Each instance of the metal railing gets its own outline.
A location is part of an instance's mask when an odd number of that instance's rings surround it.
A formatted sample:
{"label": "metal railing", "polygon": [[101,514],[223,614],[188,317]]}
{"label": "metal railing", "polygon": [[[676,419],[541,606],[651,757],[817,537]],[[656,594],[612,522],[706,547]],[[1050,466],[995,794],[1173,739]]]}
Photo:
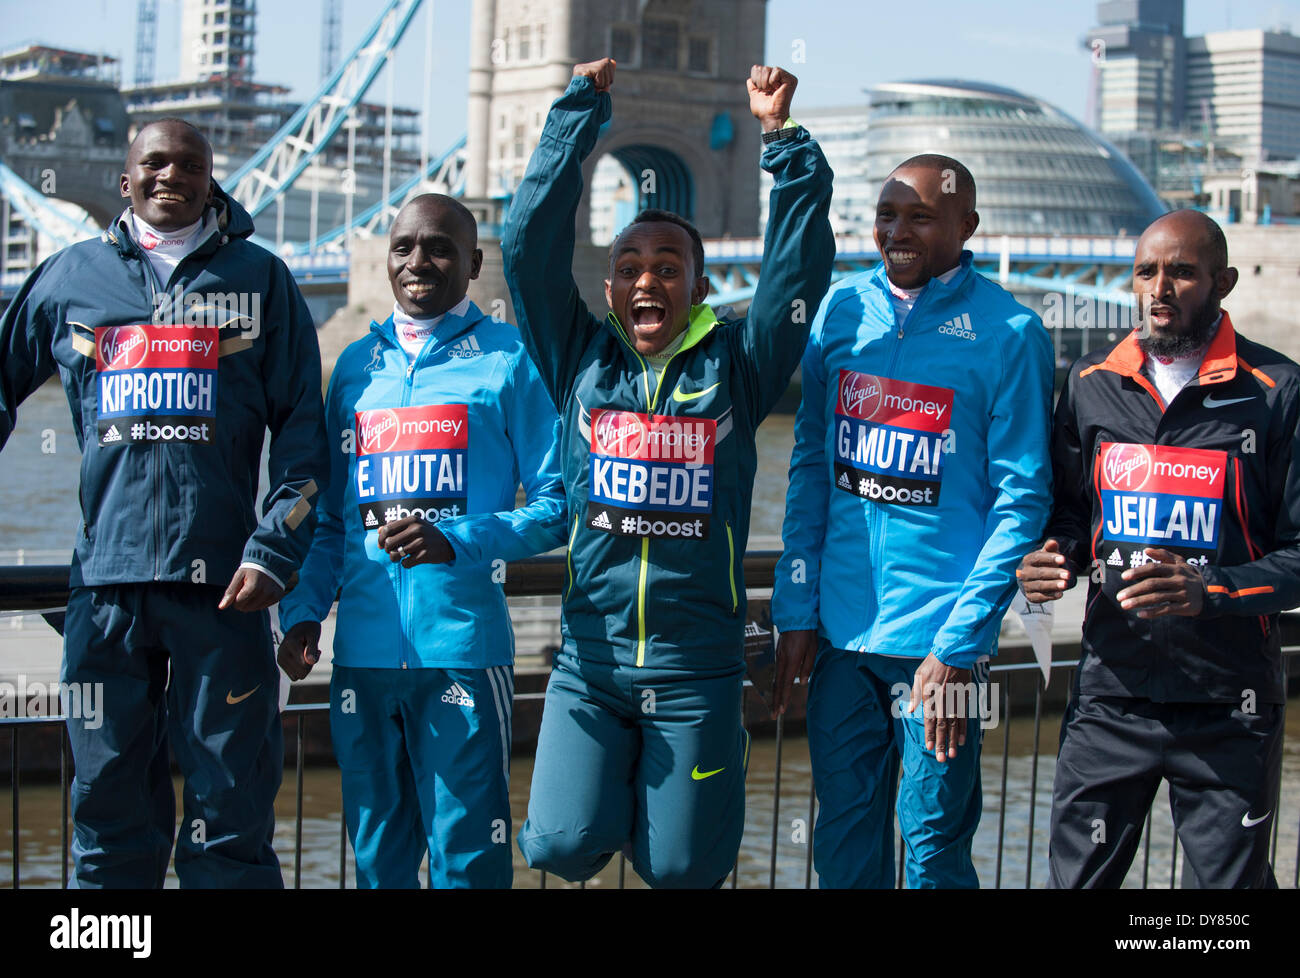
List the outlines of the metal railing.
{"label": "metal railing", "polygon": [[[1018,706],[1022,723],[1028,715],[1026,696],[1012,697],[1012,681],[1018,676],[1033,678],[1033,715],[1023,887],[1034,886],[1034,834],[1039,792],[1039,752],[1043,722],[1044,686],[1035,663],[991,666],[989,692],[1000,697],[1001,744],[993,888],[1004,887],[1004,856],[1007,850],[1008,776],[1013,719]],[[11,835],[10,886],[21,886],[21,741],[23,732],[34,727],[59,726],[61,884],[66,888],[69,878],[69,745],[62,717],[0,718],[0,733],[9,732]],[[66,568],[36,567],[0,568],[0,610],[49,609],[67,603]],[[283,712],[293,719],[295,746],[294,779],[293,888],[302,887],[304,814],[305,728],[308,721],[328,714],[329,703],[290,705]],[[776,888],[782,805],[798,804],[802,816],[804,797],[782,797],[782,769],[786,743],[784,717],[776,719],[770,837],[767,848],[767,887]],[[510,595],[552,594],[563,573],[563,557],[543,557],[508,565],[505,590]],[[746,554],[745,573],[751,591],[770,587],[778,553],[765,551]],[[815,790],[809,777],[803,862],[803,887],[811,887],[813,875],[812,849],[816,808]],[[1140,885],[1145,889],[1156,879],[1151,862],[1154,802],[1144,825]],[[339,803],[338,887],[346,887],[348,842]],[[1271,832],[1270,862],[1276,867],[1281,823],[1289,816],[1278,802]],[[1053,662],[1053,681],[1069,682],[1078,664],[1077,660]],[[1172,836],[1168,886],[1177,885],[1179,862],[1177,834]],[[1290,885],[1300,889],[1300,829]],[[898,837],[897,886],[903,886],[905,849]],[[1287,682],[1300,646],[1283,649]],[[626,884],[627,858],[619,852],[617,877],[620,890]],[[544,700],[544,692],[515,693],[514,703]],[[730,874],[728,886],[739,887],[740,860]],[[538,887],[547,888],[548,874],[536,872]],[[747,808],[759,802],[747,788]],[[981,822],[985,825],[994,813],[986,809]],[[989,744],[986,736],[982,755],[987,761]],[[1291,814],[1300,826],[1300,808]]]}

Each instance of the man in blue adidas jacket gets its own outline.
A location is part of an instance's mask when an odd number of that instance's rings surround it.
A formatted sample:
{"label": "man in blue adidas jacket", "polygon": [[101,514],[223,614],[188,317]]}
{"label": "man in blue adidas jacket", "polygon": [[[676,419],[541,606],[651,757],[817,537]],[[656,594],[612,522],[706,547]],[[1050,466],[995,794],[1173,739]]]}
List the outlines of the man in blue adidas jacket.
{"label": "man in blue adidas jacket", "polygon": [[874,236],[884,262],[833,287],[818,312],[803,363],[803,398],[797,419],[781,559],[774,584],[773,621],[781,632],[774,709],[785,710],[794,676],[811,677],[807,709],[809,744],[820,807],[813,855],[823,887],[889,887],[894,881],[892,811],[900,758],[903,771],[897,799],[910,887],[977,887],[969,850],[982,807],[979,779],[980,723],[974,707],[1015,585],[1014,568],[1040,535],[1050,506],[1049,425],[1052,373],[1050,341],[1036,316],[974,270],[962,245],[977,227],[974,182],[965,167],[948,157],[927,155],[906,160],[887,179],[878,202]]}
{"label": "man in blue adidas jacket", "polygon": [[711,887],[733,867],[744,826],[744,782],[748,742],[740,717],[745,611],[742,568],[757,459],[755,431],[787,386],[807,339],[807,316],[827,286],[834,249],[828,218],[831,172],[816,142],[788,117],[796,79],[777,67],[754,66],[747,84],[751,110],[764,129],[762,165],[775,176],[759,284],[746,317],[720,322],[705,301],[709,286],[699,232],[678,214],[643,211],[612,244],[606,294],[611,313],[596,319],[582,301],[572,277],[575,212],[582,192],[581,168],[611,112],[612,58],[577,66],[567,90],[554,104],[508,216],[502,244],[506,275],[524,339],[563,418],[563,470],[570,522],[569,573],[564,594],[564,647],[550,678],[521,850],[530,864],[574,881],[589,878],[627,845],[635,872],[655,887]]}
{"label": "man in blue adidas jacket", "polygon": [[[557,416],[514,327],[484,315],[465,295],[482,262],[474,218],[458,201],[441,195],[422,195],[403,207],[391,229],[387,271],[396,301],[392,315],[342,352],[331,379],[326,410],[332,466],[319,506],[319,525],[298,586],[279,606],[285,633],[279,658],[292,679],[304,678],[319,655],[320,624],[339,593],[331,691],[331,732],[342,775],[344,808],[361,887],[417,887],[420,863],[428,853],[430,887],[509,887],[512,877],[508,783],[514,643],[503,590],[506,562],[556,547],[564,541],[563,503],[555,447]],[[514,511],[515,494],[522,480],[528,503]]]}
{"label": "man in blue adidas jacket", "polygon": [[[277,887],[283,884],[271,840],[283,760],[275,664],[267,612],[295,573],[310,543],[317,481],[325,470],[318,348],[312,320],[285,264],[246,239],[254,232],[250,216],[211,181],[212,152],[202,134],[174,118],[144,126],[129,149],[120,189],[131,205],[98,239],[75,244],[42,263],[21,288],[0,321],[0,445],[13,431],[16,406],[57,371],[67,392],[83,457],[80,493],[84,521],[76,542],[65,630],[64,683],[102,685],[103,727],[74,715],[66,721],[77,772],[71,793],[77,885],[83,887],[157,887],[163,884],[176,830],[168,741],[186,778],[175,870],[183,887]],[[269,487],[259,520],[254,511],[263,439],[270,428]]]}

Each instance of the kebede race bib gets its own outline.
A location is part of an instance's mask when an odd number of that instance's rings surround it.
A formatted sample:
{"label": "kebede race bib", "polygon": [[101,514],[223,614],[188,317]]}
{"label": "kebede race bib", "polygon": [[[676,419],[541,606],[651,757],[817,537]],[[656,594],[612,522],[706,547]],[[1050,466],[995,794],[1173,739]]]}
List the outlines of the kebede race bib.
{"label": "kebede race bib", "polygon": [[1102,531],[1097,556],[1110,568],[1121,570],[1147,563],[1146,547],[1161,547],[1180,554],[1193,563],[1204,565],[1216,555],[1222,514],[1227,457],[1226,452],[1168,446],[1105,442],[1099,448],[1096,477],[1102,504]]}
{"label": "kebede race bib", "polygon": [[715,420],[641,414],[628,411],[597,409],[591,413],[590,487],[587,511],[588,526],[617,535],[662,538],[708,538],[713,489],[716,424]]}
{"label": "kebede race bib", "polygon": [[908,506],[934,507],[939,503],[945,433],[952,425],[954,391],[841,369],[834,425],[834,485],[839,489],[876,502]]}
{"label": "kebede race bib", "polygon": [[97,428],[100,445],[164,442],[212,443],[215,425],[219,333],[216,326],[150,324],[95,327],[95,337],[98,402]]}
{"label": "kebede race bib", "polygon": [[357,460],[355,478],[361,521],[366,530],[413,515],[430,522],[467,513],[468,405],[454,404],[379,409],[355,412]]}

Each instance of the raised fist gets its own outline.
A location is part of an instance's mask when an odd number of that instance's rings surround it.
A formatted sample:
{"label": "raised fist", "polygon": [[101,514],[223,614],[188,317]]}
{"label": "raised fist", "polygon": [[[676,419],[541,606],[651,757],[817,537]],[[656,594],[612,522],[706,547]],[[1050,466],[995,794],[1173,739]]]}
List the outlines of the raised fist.
{"label": "raised fist", "polygon": [[754,65],[746,84],[749,95],[751,112],[760,122],[764,131],[780,130],[789,116],[793,94],[797,84],[797,78],[780,67]]}
{"label": "raised fist", "polygon": [[575,77],[586,77],[592,80],[598,92],[608,92],[612,85],[616,66],[616,62],[611,58],[604,58],[596,61],[576,65],[573,72]]}

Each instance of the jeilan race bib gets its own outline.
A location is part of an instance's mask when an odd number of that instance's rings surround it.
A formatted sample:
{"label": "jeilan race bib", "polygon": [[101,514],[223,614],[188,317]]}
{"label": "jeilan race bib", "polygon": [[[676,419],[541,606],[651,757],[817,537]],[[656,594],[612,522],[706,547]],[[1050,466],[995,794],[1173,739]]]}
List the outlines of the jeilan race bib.
{"label": "jeilan race bib", "polygon": [[1121,570],[1150,562],[1143,548],[1160,547],[1179,553],[1191,562],[1203,565],[1216,554],[1222,514],[1227,456],[1223,451],[1152,445],[1102,442],[1097,459],[1096,484],[1101,497],[1102,513],[1101,539],[1096,555],[1110,568]]}
{"label": "jeilan race bib", "polygon": [[97,431],[100,445],[165,442],[212,443],[215,430],[216,399],[219,338],[216,326],[156,324],[95,327],[95,348],[98,389]]}
{"label": "jeilan race bib", "polygon": [[598,409],[591,412],[590,486],[587,512],[588,526],[616,535],[645,537],[703,539],[708,537],[714,482],[714,455],[717,427],[713,419],[651,415],[619,410]]}
{"label": "jeilan race bib", "polygon": [[839,489],[872,501],[909,506],[935,507],[939,502],[945,434],[952,426],[954,391],[841,369],[834,422],[834,485]]}
{"label": "jeilan race bib", "polygon": [[355,412],[357,460],[355,478],[361,521],[366,530],[413,515],[432,523],[467,513],[468,407],[463,404],[400,407]]}

